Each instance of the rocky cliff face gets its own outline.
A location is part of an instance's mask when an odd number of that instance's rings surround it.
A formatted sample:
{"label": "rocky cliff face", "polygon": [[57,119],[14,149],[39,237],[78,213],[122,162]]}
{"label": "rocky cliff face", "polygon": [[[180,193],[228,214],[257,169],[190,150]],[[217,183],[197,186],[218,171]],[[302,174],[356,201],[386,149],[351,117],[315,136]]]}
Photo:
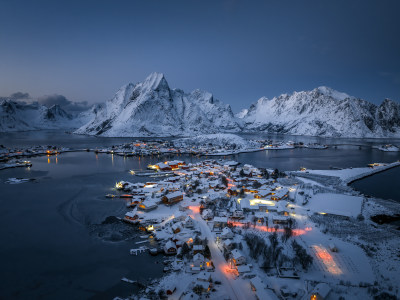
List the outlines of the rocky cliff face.
{"label": "rocky cliff face", "polygon": [[240,121],[235,118],[229,105],[224,105],[207,92],[196,90],[188,94],[179,89],[170,89],[164,75],[159,73],[153,73],[142,82],[135,84],[130,83],[124,86],[116,93],[114,97],[98,108],[94,119],[77,130],[76,133],[83,134],[124,137],[129,136],[160,136],[191,135],[199,133],[211,133],[241,130]]}

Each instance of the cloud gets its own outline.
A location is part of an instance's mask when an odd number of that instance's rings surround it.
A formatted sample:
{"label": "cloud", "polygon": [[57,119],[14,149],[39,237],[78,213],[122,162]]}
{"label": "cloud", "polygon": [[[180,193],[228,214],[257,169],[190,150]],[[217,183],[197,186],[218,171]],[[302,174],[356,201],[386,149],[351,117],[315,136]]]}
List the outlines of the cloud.
{"label": "cloud", "polygon": [[64,106],[71,104],[71,101],[66,98],[65,96],[57,94],[52,94],[54,95],[47,95],[39,97],[37,100],[39,103],[48,107],[55,105]]}
{"label": "cloud", "polygon": [[57,94],[52,94],[54,95],[47,95],[39,97],[37,100],[40,104],[50,107],[54,105],[58,105],[62,107],[64,109],[68,111],[75,112],[80,112],[88,109],[89,107],[87,101],[75,102],[72,101],[66,98],[65,96]]}
{"label": "cloud", "polygon": [[24,100],[29,99],[31,98],[29,93],[19,92],[20,91],[13,93],[12,93],[9,98],[13,99],[14,100]]}
{"label": "cloud", "polygon": [[77,102],[69,100],[65,96],[58,94],[47,95],[37,98],[37,100],[31,97],[29,93],[19,92],[12,93],[9,97],[0,96],[0,100],[8,100],[10,99],[19,103],[24,104],[28,104],[33,103],[37,101],[40,104],[50,107],[54,105],[58,105],[68,112],[77,113],[87,110],[90,108],[87,101],[83,101]]}

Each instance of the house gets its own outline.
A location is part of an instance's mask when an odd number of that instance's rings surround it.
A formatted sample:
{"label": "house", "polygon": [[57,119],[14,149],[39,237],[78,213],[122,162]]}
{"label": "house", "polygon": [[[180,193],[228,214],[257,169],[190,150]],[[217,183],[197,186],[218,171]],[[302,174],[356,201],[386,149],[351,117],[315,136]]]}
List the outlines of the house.
{"label": "house", "polygon": [[204,264],[204,256],[202,254],[198,253],[193,256],[193,265],[194,267],[198,267],[203,268]]}
{"label": "house", "polygon": [[231,251],[233,262],[237,265],[245,264],[246,262],[246,257],[237,249],[235,249]]}
{"label": "house", "polygon": [[172,193],[166,194],[166,195],[162,197],[162,202],[167,205],[169,204],[173,204],[175,203],[183,200],[183,193],[179,191],[177,191]]}
{"label": "house", "polygon": [[174,224],[171,229],[172,229],[173,233],[175,234],[179,233],[182,229],[182,223],[180,222],[178,222]]}
{"label": "house", "polygon": [[192,217],[191,216],[187,216],[185,220],[185,227],[188,228],[193,228],[194,226],[194,221]]}
{"label": "house", "polygon": [[223,247],[228,250],[229,250],[231,249],[233,245],[233,241],[230,239],[226,239],[223,243]]}
{"label": "house", "polygon": [[203,293],[208,292],[211,288],[211,283],[207,281],[203,281],[197,280],[194,285],[194,286],[198,286],[201,287],[201,292]]}
{"label": "house", "polygon": [[324,283],[320,283],[316,285],[311,294],[310,299],[311,300],[323,300],[327,299],[328,296],[331,290],[331,289],[328,284]]}
{"label": "house", "polygon": [[244,217],[244,215],[243,210],[235,210],[232,215],[232,218],[239,219],[245,218]]}
{"label": "house", "polygon": [[123,220],[126,222],[130,223],[135,224],[139,223],[139,218],[136,212],[138,211],[134,210],[132,211],[130,211],[126,213]]}
{"label": "house", "polygon": [[204,249],[204,246],[202,245],[193,245],[193,253],[195,254],[199,253],[203,253]]}
{"label": "house", "polygon": [[220,235],[221,238],[224,239],[230,239],[234,237],[234,233],[232,232],[230,228],[226,227],[222,230],[222,231]]}
{"label": "house", "polygon": [[150,211],[155,209],[159,206],[156,204],[156,200],[152,198],[146,198],[146,200],[138,204],[138,209],[145,211]]}
{"label": "house", "polygon": [[214,220],[214,228],[222,228],[226,227],[228,222],[228,218],[226,217],[214,217],[213,222]]}
{"label": "house", "polygon": [[173,169],[170,166],[164,163],[160,162],[159,164],[158,162],[155,166],[156,169],[163,171],[170,171]]}
{"label": "house", "polygon": [[287,225],[289,222],[290,217],[286,216],[273,216],[272,220],[273,224],[278,224]]}
{"label": "house", "polygon": [[167,255],[175,255],[177,253],[177,249],[176,244],[171,241],[169,241],[165,244],[164,249],[164,253]]}
{"label": "house", "polygon": [[199,273],[197,277],[197,281],[210,282],[212,278],[211,279],[211,274],[207,272],[202,272],[200,273]]}
{"label": "house", "polygon": [[202,214],[202,218],[206,220],[209,220],[213,218],[213,212],[209,209],[204,209]]}
{"label": "house", "polygon": [[239,265],[237,268],[237,269],[240,275],[241,274],[250,273],[251,270],[250,269],[249,265]]}
{"label": "house", "polygon": [[252,291],[254,292],[256,297],[259,300],[268,299],[272,298],[268,294],[266,290],[266,287],[262,280],[257,276],[251,279],[250,278],[250,283]]}

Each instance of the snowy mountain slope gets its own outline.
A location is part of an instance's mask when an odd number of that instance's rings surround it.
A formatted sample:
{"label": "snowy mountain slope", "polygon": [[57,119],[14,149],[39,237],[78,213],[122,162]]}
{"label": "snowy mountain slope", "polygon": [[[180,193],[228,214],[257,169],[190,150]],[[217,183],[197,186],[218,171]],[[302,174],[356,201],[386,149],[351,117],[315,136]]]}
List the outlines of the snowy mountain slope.
{"label": "snowy mountain slope", "polygon": [[394,101],[386,100],[379,106],[334,90],[326,87],[320,87],[310,91],[295,92],[291,95],[285,94],[270,100],[264,97],[260,99],[248,109],[247,113],[242,113],[241,118],[245,124],[245,129],[249,131],[259,131],[283,133],[299,135],[348,137],[400,137],[400,105]]}
{"label": "snowy mountain slope", "polygon": [[178,89],[170,89],[164,75],[159,73],[153,73],[142,82],[135,84],[130,83],[124,86],[116,93],[114,97],[98,108],[94,119],[78,129],[75,133],[95,135],[121,137],[134,136],[138,137],[145,136],[160,136],[191,135],[201,133],[213,133],[223,131],[241,131],[240,122],[234,116],[229,105],[224,105],[219,101],[213,98],[212,94],[200,90],[196,90],[188,94]]}
{"label": "snowy mountain slope", "polygon": [[78,123],[83,122],[76,118],[66,112],[58,105],[54,105],[49,108],[36,102],[31,104],[27,104],[9,100],[0,100],[0,132],[15,131],[24,131],[28,130],[49,129],[72,128]]}

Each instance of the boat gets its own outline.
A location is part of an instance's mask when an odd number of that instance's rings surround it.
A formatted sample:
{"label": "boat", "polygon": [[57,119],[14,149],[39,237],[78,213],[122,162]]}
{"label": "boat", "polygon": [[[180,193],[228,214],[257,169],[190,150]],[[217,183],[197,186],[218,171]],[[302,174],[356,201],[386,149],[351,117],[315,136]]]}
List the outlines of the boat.
{"label": "boat", "polygon": [[149,251],[151,255],[157,255],[158,253],[158,249],[156,248],[151,248]]}
{"label": "boat", "polygon": [[280,150],[289,149],[293,149],[296,147],[292,144],[286,143],[287,144],[281,143],[277,144],[269,144],[264,146],[264,149],[269,150]]}
{"label": "boat", "polygon": [[133,195],[129,194],[123,194],[118,197],[122,198],[133,198]]}
{"label": "boat", "polygon": [[125,277],[124,277],[120,279],[122,280],[120,281],[122,281],[133,284],[137,282],[137,281],[129,279]]}
{"label": "boat", "polygon": [[105,197],[108,198],[114,198],[117,196],[113,194],[106,194]]}

